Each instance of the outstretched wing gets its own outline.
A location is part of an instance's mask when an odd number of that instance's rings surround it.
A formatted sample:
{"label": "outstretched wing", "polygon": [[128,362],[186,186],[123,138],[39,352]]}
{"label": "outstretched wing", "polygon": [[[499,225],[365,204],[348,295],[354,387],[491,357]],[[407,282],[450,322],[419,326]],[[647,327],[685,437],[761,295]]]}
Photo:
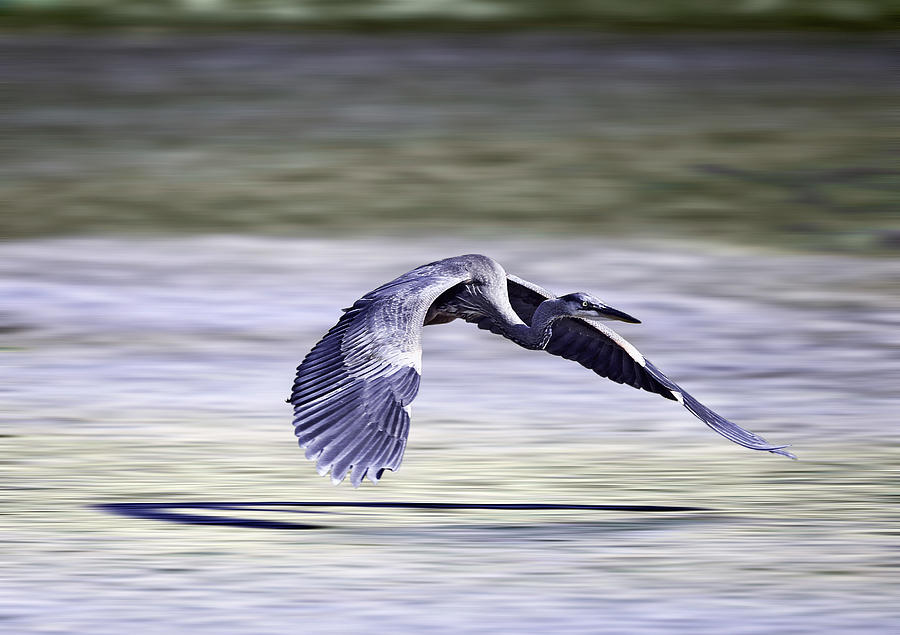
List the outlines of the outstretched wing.
{"label": "outstretched wing", "polygon": [[298,367],[290,400],[294,410],[294,427],[300,446],[306,448],[306,457],[317,461],[317,470],[322,476],[331,471],[332,481],[337,485],[349,472],[352,485],[357,488],[365,477],[376,483],[386,469],[399,469],[406,444],[410,420],[410,403],[418,392],[421,357],[421,333],[427,309],[442,292],[466,279],[464,270],[445,271],[431,264],[411,271],[367,294],[348,308],[338,322],[312,350]]}
{"label": "outstretched wing", "polygon": [[[576,362],[600,375],[613,381],[649,391],[680,403],[699,419],[719,434],[738,444],[751,449],[771,452],[792,458],[796,457],[779,446],[771,444],[761,437],[722,417],[698,401],[664,374],[620,335],[602,323],[575,318],[563,318],[553,325],[551,338],[546,348],[548,352]],[[533,314],[540,303],[556,296],[542,287],[508,274],[507,283],[510,302],[521,319],[530,324]],[[488,317],[478,321],[478,327],[501,333]]]}

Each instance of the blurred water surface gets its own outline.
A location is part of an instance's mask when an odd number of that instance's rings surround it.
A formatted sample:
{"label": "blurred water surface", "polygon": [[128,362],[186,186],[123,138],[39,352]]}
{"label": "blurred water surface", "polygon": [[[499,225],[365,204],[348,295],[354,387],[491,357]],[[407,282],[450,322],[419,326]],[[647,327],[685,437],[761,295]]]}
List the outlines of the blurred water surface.
{"label": "blurred water surface", "polygon": [[4,88],[0,143],[0,224],[6,237],[135,232],[156,233],[249,233],[286,236],[455,232],[511,232],[681,237],[843,252],[896,254],[900,241],[895,150],[890,131],[895,123],[895,57],[889,37],[814,36],[798,34],[629,36],[581,33],[409,34],[393,37],[297,33],[192,35],[142,32],[121,34],[0,34],[0,83]]}
{"label": "blurred water surface", "polygon": [[[189,630],[200,633],[379,630],[603,632],[896,632],[900,622],[896,568],[897,388],[899,378],[898,262],[841,256],[798,255],[657,240],[438,238],[411,239],[209,237],[40,239],[0,244],[2,480],[4,538],[0,604],[8,632],[149,633]],[[503,339],[456,322],[426,330],[423,381],[404,467],[375,486],[333,488],[302,456],[292,437],[286,397],[296,363],[355,297],[420,263],[465,252],[486,252],[515,273],[562,293],[586,289],[645,322],[618,328],[648,357],[707,404],[773,441],[793,443],[800,462],[746,450],[721,439],[672,402],[600,379],[574,363],[518,348]],[[96,504],[341,500],[686,505],[710,510],[662,515],[554,510],[316,509],[314,514],[267,506],[227,514],[312,523],[323,529],[292,531],[184,525],[110,515]]]}

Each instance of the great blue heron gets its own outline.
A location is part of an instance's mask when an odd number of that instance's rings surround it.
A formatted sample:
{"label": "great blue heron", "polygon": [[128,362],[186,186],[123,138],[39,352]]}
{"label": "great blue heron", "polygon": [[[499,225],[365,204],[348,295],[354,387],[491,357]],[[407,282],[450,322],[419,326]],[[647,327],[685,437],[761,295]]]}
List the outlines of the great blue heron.
{"label": "great blue heron", "polygon": [[574,293],[558,297],[535,284],[506,273],[501,265],[489,257],[475,254],[453,257],[423,265],[375,289],[355,302],[299,365],[289,401],[293,406],[295,434],[308,459],[316,460],[319,474],[331,473],[332,482],[339,483],[349,474],[355,488],[367,477],[376,484],[385,471],[399,468],[406,444],[410,420],[410,405],[420,386],[422,326],[445,323],[460,318],[505,337],[527,349],[544,350],[583,365],[599,375],[677,401],[716,432],[742,446],[795,458],[783,445],[771,445],[761,437],[730,422],[698,402],[641,355],[634,346],[598,320],[640,321],[586,293]]}

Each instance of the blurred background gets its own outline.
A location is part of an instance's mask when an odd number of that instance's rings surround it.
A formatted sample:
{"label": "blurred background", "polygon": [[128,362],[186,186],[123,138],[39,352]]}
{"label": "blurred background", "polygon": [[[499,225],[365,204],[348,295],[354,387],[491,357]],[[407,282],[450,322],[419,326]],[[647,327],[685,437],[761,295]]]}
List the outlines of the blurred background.
{"label": "blurred background", "polygon": [[[898,632],[896,552],[900,320],[900,224],[896,160],[896,3],[879,0],[618,1],[353,0],[0,1],[0,193],[0,495],[3,499],[0,616],[14,633],[277,633],[309,631],[669,633]],[[294,442],[286,398],[297,363],[354,298],[421,263],[472,251],[491,255],[514,273],[561,293],[587,290],[644,321],[617,329],[698,399],[773,442],[793,443],[797,462],[733,446],[671,402],[598,378],[576,364],[527,350],[461,323],[426,330],[423,377],[404,468],[358,490],[320,478]],[[625,511],[308,508],[270,504],[302,501],[607,504],[692,506],[705,511],[658,514]],[[216,524],[189,524],[110,513],[120,503],[178,504]],[[268,523],[315,523],[311,530],[238,527],[201,503],[257,503],[223,514]]]}

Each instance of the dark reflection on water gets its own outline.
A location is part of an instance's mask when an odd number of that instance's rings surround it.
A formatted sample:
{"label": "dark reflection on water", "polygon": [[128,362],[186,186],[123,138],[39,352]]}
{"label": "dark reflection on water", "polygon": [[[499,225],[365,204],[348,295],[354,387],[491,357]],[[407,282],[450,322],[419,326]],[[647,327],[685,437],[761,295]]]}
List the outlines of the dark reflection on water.
{"label": "dark reflection on water", "polygon": [[643,505],[589,505],[567,504],[519,504],[515,503],[477,504],[426,502],[317,502],[206,502],[184,503],[113,503],[97,505],[99,509],[124,516],[187,524],[216,525],[279,530],[302,530],[327,528],[320,525],[227,516],[209,516],[193,514],[175,510],[239,510],[261,512],[282,512],[323,513],[318,511],[303,509],[307,507],[364,508],[393,509],[445,510],[547,511],[594,511],[643,512],[675,512],[708,511],[698,507]]}

